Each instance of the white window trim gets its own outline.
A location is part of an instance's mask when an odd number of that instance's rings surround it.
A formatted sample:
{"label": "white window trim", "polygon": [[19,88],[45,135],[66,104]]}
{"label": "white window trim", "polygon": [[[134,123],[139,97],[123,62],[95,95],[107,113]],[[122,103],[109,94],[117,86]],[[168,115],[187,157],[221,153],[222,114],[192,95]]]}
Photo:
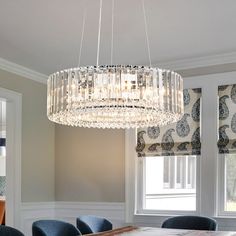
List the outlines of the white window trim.
{"label": "white window trim", "polygon": [[[140,215],[140,214],[145,215],[145,214],[158,215],[184,215],[189,214],[193,215],[195,214],[199,214],[198,210],[199,208],[200,198],[199,194],[196,194],[196,210],[194,211],[188,211],[180,210],[182,211],[166,210],[159,210],[143,209],[144,194],[143,193],[143,185],[145,181],[140,178],[144,178],[145,177],[141,175],[145,172],[143,172],[143,160],[140,158],[136,158],[137,174],[137,182],[136,184],[138,193],[137,196],[137,200],[135,204],[135,214]],[[200,172],[200,156],[195,157],[197,158],[197,167],[196,172],[197,176],[199,176]],[[199,193],[200,187],[200,179],[198,178],[196,180],[196,192]]]}
{"label": "white window trim", "polygon": [[[217,207],[217,203],[221,200],[217,194],[217,190],[219,187],[219,180],[217,180],[217,174],[219,170],[218,160],[220,159],[218,156],[217,141],[218,133],[217,120],[218,102],[217,98],[218,94],[218,85],[235,84],[236,72],[229,72],[227,73],[222,73],[184,78],[184,86],[187,88],[202,88],[202,124],[201,131],[202,145],[200,167],[200,173],[199,196],[197,209],[198,209],[197,213],[203,215],[211,217],[217,217],[223,221],[226,219],[223,216]],[[137,181],[135,172],[137,169],[137,159],[135,151],[136,140],[135,130],[131,129],[125,131],[125,186],[126,194],[125,192],[126,200],[126,222],[131,223],[139,222],[148,223],[145,219],[150,218],[146,215],[136,214],[135,209],[137,201],[135,193],[137,186]],[[155,218],[157,225],[167,216],[163,213],[158,216],[159,220]],[[209,119],[209,117],[215,117],[215,119]],[[236,213],[235,215],[231,215],[231,217],[236,217]],[[139,220],[139,216],[143,218]],[[174,215],[172,211],[172,215]]]}
{"label": "white window trim", "polygon": [[[225,216],[232,215],[231,213],[224,211],[225,191],[218,191],[218,214],[222,216],[223,215]],[[219,157],[218,168],[218,172],[219,176],[224,176],[225,174],[225,170],[224,165],[225,157],[222,153]],[[225,179],[223,178],[218,178],[218,189],[225,189]],[[234,212],[233,216],[235,214]]]}

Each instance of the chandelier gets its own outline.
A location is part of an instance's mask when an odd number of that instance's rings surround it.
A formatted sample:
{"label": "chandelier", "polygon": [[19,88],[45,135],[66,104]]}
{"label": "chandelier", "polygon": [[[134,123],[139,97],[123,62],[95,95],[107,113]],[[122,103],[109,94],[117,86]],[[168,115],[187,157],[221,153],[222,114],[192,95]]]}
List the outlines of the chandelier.
{"label": "chandelier", "polygon": [[[98,33],[97,62],[97,66],[79,66],[75,68],[68,69],[57,72],[49,76],[47,83],[47,114],[49,119],[54,122],[65,125],[93,128],[136,128],[152,126],[160,126],[175,122],[179,120],[183,113],[183,82],[180,75],[172,71],[160,69],[151,66],[150,53],[146,22],[146,18],[144,4],[142,0],[147,44],[150,66],[114,65],[99,65],[99,52],[101,24],[102,0],[100,0],[99,28]],[[85,17],[84,16],[83,22],[80,52],[81,55]],[[112,44],[113,42],[113,21],[112,23]],[[112,9],[114,9],[114,0],[112,0]]]}

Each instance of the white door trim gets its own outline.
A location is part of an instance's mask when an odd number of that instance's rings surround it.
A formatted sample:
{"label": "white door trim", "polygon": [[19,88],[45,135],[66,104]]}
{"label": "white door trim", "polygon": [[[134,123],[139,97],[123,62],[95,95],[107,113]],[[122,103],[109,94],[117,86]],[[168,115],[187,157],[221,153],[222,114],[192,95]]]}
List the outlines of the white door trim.
{"label": "white door trim", "polygon": [[7,140],[6,145],[6,224],[20,229],[20,215],[21,193],[21,143],[22,109],[22,95],[13,91],[1,88],[0,89],[0,97],[6,100],[6,136]]}

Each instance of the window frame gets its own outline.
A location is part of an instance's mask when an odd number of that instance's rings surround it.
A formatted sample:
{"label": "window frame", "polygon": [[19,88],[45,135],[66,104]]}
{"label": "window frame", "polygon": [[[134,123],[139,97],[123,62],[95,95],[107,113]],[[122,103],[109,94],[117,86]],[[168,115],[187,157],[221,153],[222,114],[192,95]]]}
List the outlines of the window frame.
{"label": "window frame", "polygon": [[[189,77],[184,78],[184,88],[202,88],[202,103],[201,136],[202,140],[200,168],[200,187],[199,210],[198,214],[210,217],[214,217],[218,221],[220,230],[236,230],[235,223],[236,214],[234,215],[224,215],[219,210],[219,181],[223,179],[218,179],[219,169],[220,167],[217,144],[218,134],[218,113],[217,115],[218,107],[218,86],[222,85],[235,84],[236,72],[228,72],[224,73],[220,73]],[[136,145],[135,134],[135,129],[130,129],[125,131],[125,210],[125,218],[127,223],[136,223],[136,224],[161,226],[163,220],[176,214],[172,213],[166,214],[137,214],[136,210],[137,196],[134,194],[137,189],[137,179],[135,173],[137,169],[135,146]]]}
{"label": "window frame", "polygon": [[160,210],[144,209],[145,207],[145,203],[144,205],[145,199],[145,195],[144,190],[145,186],[145,169],[144,167],[146,160],[144,157],[142,160],[142,157],[138,158],[137,163],[137,190],[137,200],[136,204],[135,209],[136,214],[141,214],[168,215],[184,215],[188,214],[195,215],[199,214],[200,196],[200,168],[200,160],[201,156],[196,156],[196,209],[195,211],[175,210]]}
{"label": "window frame", "polygon": [[[225,210],[226,198],[225,200],[226,195],[225,191],[226,187],[226,181],[225,177],[226,169],[225,163],[226,157],[227,154],[219,154],[218,151],[218,145],[217,147],[217,151],[218,155],[217,162],[217,216],[222,217],[231,217],[236,218],[236,211],[227,211]],[[236,83],[235,81],[231,83],[219,84],[217,87],[217,107],[219,106],[219,99],[218,86],[225,85],[235,84]],[[219,112],[217,108],[217,128],[219,127],[219,122],[218,118],[219,116]],[[218,128],[217,131],[218,133]]]}

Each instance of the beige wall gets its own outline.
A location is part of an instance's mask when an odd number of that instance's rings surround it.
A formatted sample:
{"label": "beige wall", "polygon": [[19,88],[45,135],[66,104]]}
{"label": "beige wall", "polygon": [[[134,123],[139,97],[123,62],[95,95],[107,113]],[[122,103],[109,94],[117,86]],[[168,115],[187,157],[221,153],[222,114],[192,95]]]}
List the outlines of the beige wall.
{"label": "beige wall", "polygon": [[[98,201],[123,202],[125,199],[124,163],[124,148],[125,139],[124,130],[107,130],[74,128],[58,125],[56,125],[55,132],[55,152],[56,164],[55,168],[56,174],[56,200],[61,201]],[[236,70],[236,63],[230,63],[232,64],[214,66],[202,68],[183,70],[178,72],[185,77],[206,74],[219,73]]]}
{"label": "beige wall", "polygon": [[[51,201],[55,200],[64,201],[98,201],[123,202],[125,197],[124,166],[124,148],[125,136],[123,130],[104,130],[94,129],[74,128],[58,125],[56,125],[54,139],[54,124],[47,120],[46,113],[46,85],[41,84],[25,78],[0,70],[0,87],[6,88],[22,94],[22,196],[22,200],[26,202],[31,201]],[[236,63],[223,65],[179,71],[184,77],[206,74],[217,73],[236,70]],[[54,149],[55,151],[55,160],[54,157]]]}
{"label": "beige wall", "polygon": [[22,94],[22,187],[22,202],[39,201],[53,201],[55,197],[55,174],[54,167],[55,169],[54,156],[54,124],[47,119],[46,114],[46,85],[39,83],[33,81],[2,70],[0,70],[0,87],[15,91]]}
{"label": "beige wall", "polygon": [[[46,85],[38,83],[33,81],[2,70],[0,70],[0,87],[15,91],[22,94],[22,202],[30,202],[59,200],[68,201],[97,201],[124,202],[124,130],[108,130],[92,129],[74,128],[57,125],[54,138],[54,124],[47,119],[46,114]],[[54,158],[54,149],[56,158]],[[56,187],[56,196],[54,193]]]}
{"label": "beige wall", "polygon": [[124,130],[100,129],[76,128],[56,125],[55,134],[56,138],[55,142],[56,168],[56,200],[61,201],[73,201],[124,202],[125,198],[124,165]]}

